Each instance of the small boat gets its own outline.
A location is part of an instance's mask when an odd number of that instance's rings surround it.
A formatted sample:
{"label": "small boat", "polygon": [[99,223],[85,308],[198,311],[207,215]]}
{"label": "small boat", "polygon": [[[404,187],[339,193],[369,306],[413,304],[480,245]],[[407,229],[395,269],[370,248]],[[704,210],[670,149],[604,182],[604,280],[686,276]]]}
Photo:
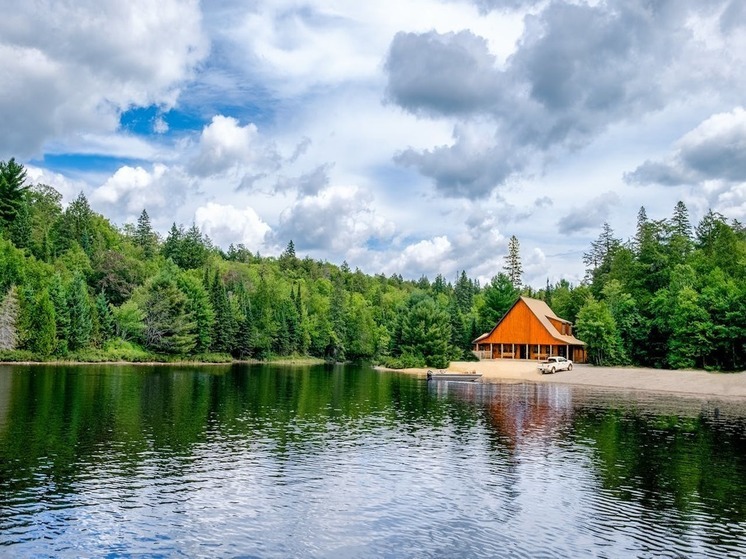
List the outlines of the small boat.
{"label": "small boat", "polygon": [[462,373],[442,371],[434,372],[431,370],[427,370],[427,381],[452,381],[473,382],[479,379],[483,375],[480,373],[473,372],[471,373]]}

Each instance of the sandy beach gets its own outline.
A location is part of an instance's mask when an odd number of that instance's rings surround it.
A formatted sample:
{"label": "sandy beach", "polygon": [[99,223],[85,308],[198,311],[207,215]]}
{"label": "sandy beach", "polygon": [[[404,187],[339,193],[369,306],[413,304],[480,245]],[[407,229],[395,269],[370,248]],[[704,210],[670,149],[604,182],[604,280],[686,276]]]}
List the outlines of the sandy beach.
{"label": "sandy beach", "polygon": [[[575,365],[572,371],[563,371],[552,374],[539,374],[536,361],[504,361],[452,362],[448,370],[455,372],[470,372],[475,371],[482,374],[481,382],[515,382],[558,383],[623,389],[685,394],[706,397],[713,396],[746,400],[746,372],[734,373],[714,373],[698,370],[665,370],[629,367],[596,367],[589,365]],[[428,369],[406,369],[407,372],[425,376]]]}

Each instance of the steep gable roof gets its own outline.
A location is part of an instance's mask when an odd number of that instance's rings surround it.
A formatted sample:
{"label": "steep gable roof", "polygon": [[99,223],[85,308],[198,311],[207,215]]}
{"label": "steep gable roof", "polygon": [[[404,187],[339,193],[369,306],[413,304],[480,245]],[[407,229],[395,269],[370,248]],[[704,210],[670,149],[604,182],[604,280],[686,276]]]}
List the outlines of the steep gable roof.
{"label": "steep gable roof", "polygon": [[571,335],[562,335],[551,322],[549,318],[568,324],[572,324],[569,321],[559,318],[545,302],[541,300],[524,297],[520,297],[531,311],[554,338],[564,341],[568,344],[575,345],[585,345],[585,343]]}
{"label": "steep gable roof", "polygon": [[551,319],[568,324],[572,324],[570,322],[557,316],[548,305],[544,301],[527,297],[521,296],[510,308],[490,332],[483,334],[471,343],[476,343],[490,336],[500,325],[520,301],[523,301],[531,312],[546,330],[551,337],[566,344],[573,345],[586,345],[585,343],[571,335],[561,334],[549,319]]}

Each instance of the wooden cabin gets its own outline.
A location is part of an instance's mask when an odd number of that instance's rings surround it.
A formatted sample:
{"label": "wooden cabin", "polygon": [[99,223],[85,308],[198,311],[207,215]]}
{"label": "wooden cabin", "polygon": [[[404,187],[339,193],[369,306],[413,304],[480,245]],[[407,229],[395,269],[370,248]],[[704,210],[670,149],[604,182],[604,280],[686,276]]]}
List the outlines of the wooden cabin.
{"label": "wooden cabin", "polygon": [[573,336],[572,323],[556,316],[549,306],[543,301],[526,297],[520,297],[490,332],[484,334],[473,341],[475,354],[482,359],[531,359],[542,360],[553,355],[560,355],[578,363],[586,363],[587,356],[585,343]]}

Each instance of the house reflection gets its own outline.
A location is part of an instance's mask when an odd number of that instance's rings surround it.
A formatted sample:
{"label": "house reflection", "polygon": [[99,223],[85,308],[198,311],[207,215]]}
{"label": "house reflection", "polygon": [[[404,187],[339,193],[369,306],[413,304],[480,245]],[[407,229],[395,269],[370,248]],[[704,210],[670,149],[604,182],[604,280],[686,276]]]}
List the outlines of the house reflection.
{"label": "house reflection", "polygon": [[431,389],[441,397],[451,397],[463,402],[475,405],[483,410],[486,422],[495,430],[505,445],[512,449],[535,440],[544,440],[556,437],[558,433],[569,428],[573,414],[573,392],[571,386],[555,384],[511,383],[495,383],[437,382]]}

